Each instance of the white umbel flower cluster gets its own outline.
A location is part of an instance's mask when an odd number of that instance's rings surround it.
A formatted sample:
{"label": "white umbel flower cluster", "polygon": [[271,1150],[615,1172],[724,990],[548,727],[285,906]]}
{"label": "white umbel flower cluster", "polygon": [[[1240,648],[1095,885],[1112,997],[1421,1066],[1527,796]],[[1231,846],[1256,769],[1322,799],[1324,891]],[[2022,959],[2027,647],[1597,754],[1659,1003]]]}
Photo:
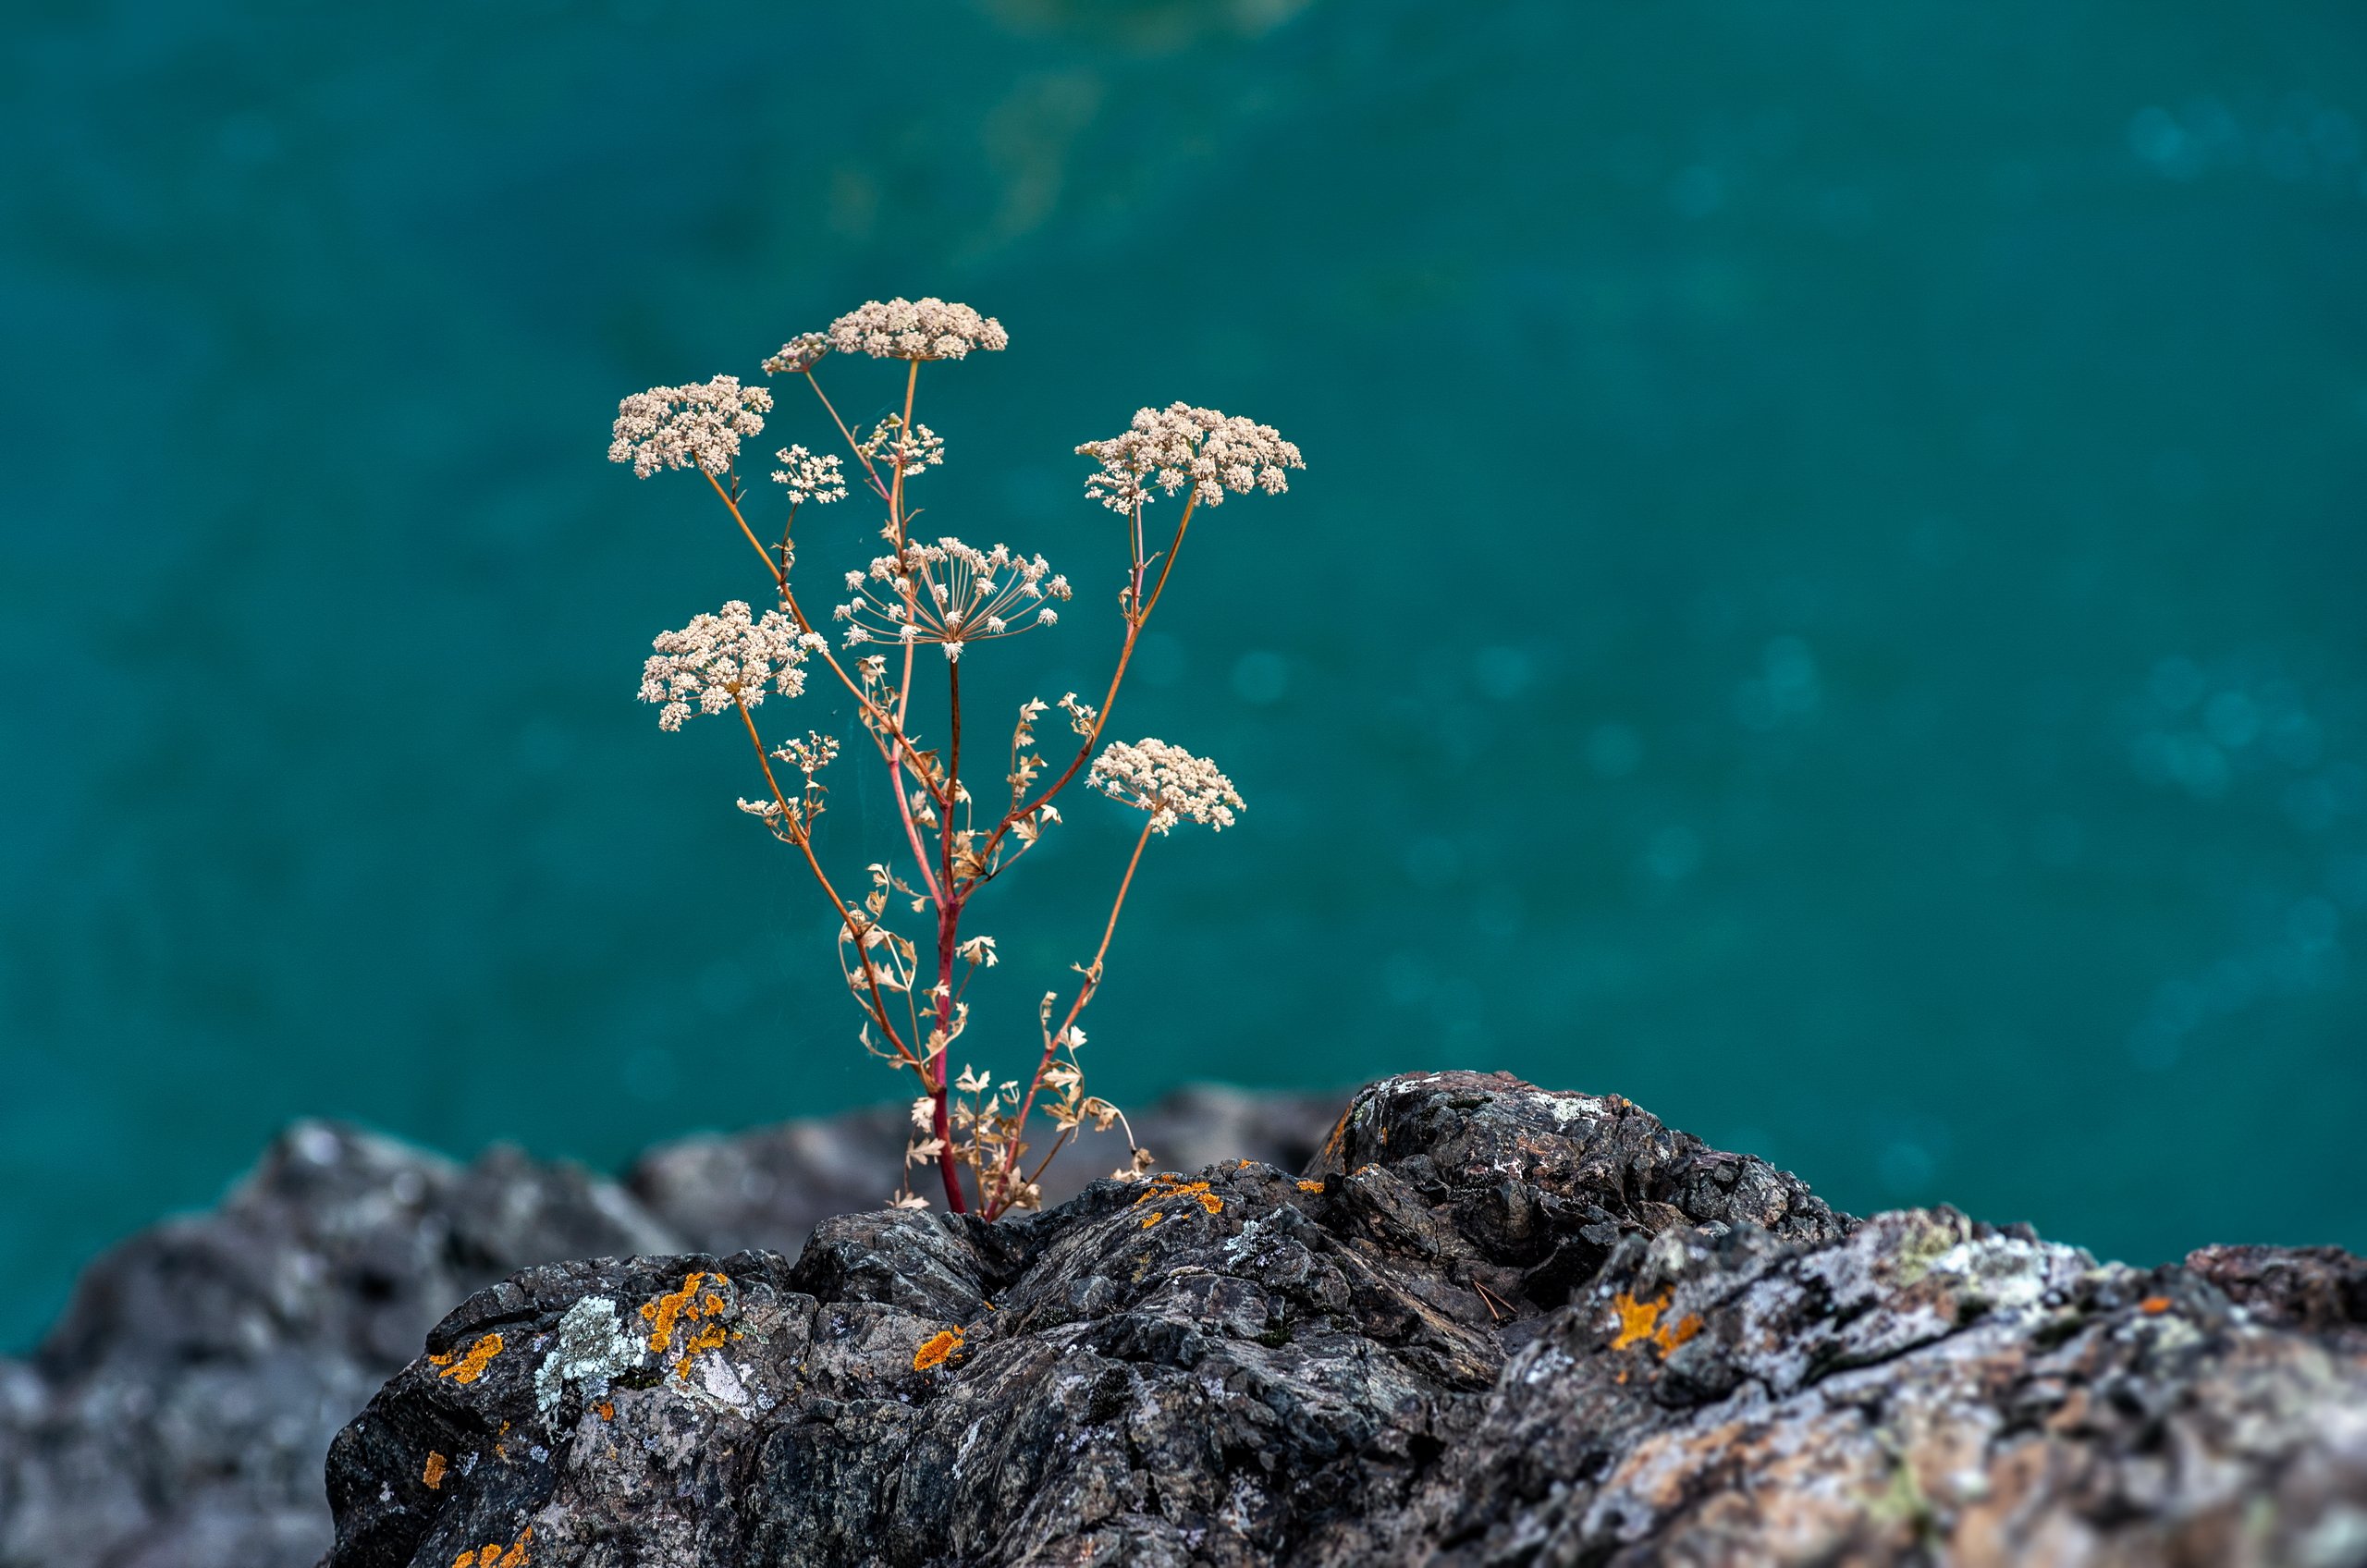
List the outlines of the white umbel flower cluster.
{"label": "white umbel flower cluster", "polygon": [[1013,635],[1033,626],[1055,624],[1058,614],[1045,600],[1068,600],[1073,592],[1065,577],[1050,573],[1044,557],[1023,557],[1000,544],[984,552],[949,535],[933,543],[911,541],[897,554],[875,557],[867,572],[848,571],[844,582],[855,596],[834,609],[835,619],[849,625],[845,640],[850,647],[876,641],[943,646],[948,661],[957,661],[966,643]]}
{"label": "white umbel flower cluster", "polygon": [[779,351],[762,361],[762,368],[767,374],[800,374],[807,371],[830,350],[829,337],[825,333],[810,332],[802,334],[784,344]]}
{"label": "white umbel flower cluster", "polygon": [[1235,811],[1246,806],[1228,778],[1209,760],[1147,737],[1137,743],[1111,742],[1094,762],[1087,775],[1087,784],[1120,802],[1152,814],[1151,829],[1163,834],[1186,817],[1218,831],[1235,823]]}
{"label": "white umbel flower cluster", "polygon": [[695,466],[713,475],[728,472],[737,457],[742,437],[758,435],[765,426],[761,414],[772,409],[771,393],[761,387],[743,387],[737,377],[726,375],[700,384],[656,387],[620,398],[608,455],[611,462],[631,462],[638,478],[647,478],[660,468],[678,469]]}
{"label": "white umbel flower cluster", "polygon": [[699,614],[682,630],[664,632],[652,641],[655,653],[645,662],[639,696],[642,701],[662,704],[659,724],[663,730],[677,730],[694,709],[711,715],[729,711],[736,703],[752,708],[762,704],[767,683],[784,696],[795,697],[803,691],[804,675],[798,667],[820,639],[810,634],[802,639],[791,620],[777,610],[768,610],[757,620],[745,602],[730,601],[716,615]]}
{"label": "white umbel flower cluster", "polygon": [[[827,333],[828,347],[841,352],[861,352],[875,358],[908,360],[961,360],[973,350],[1001,350],[1008,346],[1010,337],[999,322],[966,306],[929,297],[914,301],[899,298],[886,302],[871,301],[834,320]],[[783,348],[783,357],[807,339],[802,338]]]}
{"label": "white umbel flower cluster", "polygon": [[821,505],[843,499],[847,493],[841,471],[841,459],[835,455],[816,456],[799,444],[777,451],[777,459],[786,466],[774,472],[771,479],[786,487],[792,504],[812,500]]}
{"label": "white umbel flower cluster", "polygon": [[1300,449],[1269,426],[1177,401],[1164,410],[1138,409],[1128,431],[1115,437],[1085,443],[1074,450],[1101,463],[1101,470],[1085,481],[1087,496],[1123,515],[1150,501],[1153,485],[1171,496],[1189,484],[1200,504],[1220,505],[1225,493],[1246,494],[1254,487],[1273,495],[1287,491],[1286,470],[1305,468]]}

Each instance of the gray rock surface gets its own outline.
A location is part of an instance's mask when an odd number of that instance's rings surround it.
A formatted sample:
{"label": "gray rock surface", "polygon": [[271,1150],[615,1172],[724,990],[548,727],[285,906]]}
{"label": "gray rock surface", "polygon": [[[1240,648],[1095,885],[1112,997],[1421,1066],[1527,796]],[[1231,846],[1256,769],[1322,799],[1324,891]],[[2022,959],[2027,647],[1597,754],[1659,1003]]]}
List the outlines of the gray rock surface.
{"label": "gray rock surface", "polygon": [[1503,1076],[1442,1072],[1385,1081],[1362,1094],[1303,1172],[1239,1159],[1137,1185],[1101,1182],[1061,1208],[1000,1225],[875,1210],[826,1220],[793,1261],[776,1250],[569,1262],[523,1270],[459,1306],[331,1447],[332,1568],[523,1568],[529,1564],[2356,1564],[2367,1562],[2367,1265],[2336,1250],[2214,1249],[2144,1272],[1941,1208],[1848,1219],[1761,1161],[1709,1149],[1619,1098],[1545,1092]]}
{"label": "gray rock surface", "polygon": [[[696,1250],[720,1253],[760,1247],[793,1254],[823,1217],[880,1207],[902,1158],[910,1124],[901,1107],[882,1107],[830,1119],[794,1121],[736,1134],[697,1136],[655,1146],[635,1161],[625,1181],[637,1198]],[[1195,1085],[1177,1090],[1135,1118],[1137,1134],[1167,1167],[1192,1170],[1221,1159],[1250,1157],[1295,1170],[1309,1159],[1345,1103],[1346,1096],[1250,1095],[1220,1086]],[[1130,1145],[1117,1130],[1098,1134],[1088,1128],[1049,1170],[1043,1185],[1048,1207],[1074,1197],[1092,1181],[1129,1163]]]}
{"label": "gray rock surface", "polygon": [[[624,1184],[497,1148],[467,1166],[349,1128],[316,1121],[291,1127],[215,1210],[159,1224],[91,1265],[61,1319],[29,1361],[0,1360],[0,1568],[311,1568],[332,1543],[321,1464],[333,1435],[418,1352],[424,1335],[460,1302],[524,1268],[558,1259],[769,1246],[795,1252],[816,1222],[846,1207],[876,1206],[901,1155],[901,1115],[865,1113],[668,1145],[644,1155]],[[1204,1089],[1184,1091],[1139,1120],[1147,1142],[1197,1160],[1239,1154],[1297,1160],[1320,1134],[1339,1105]],[[1070,1182],[1120,1162],[1123,1145],[1089,1150]]]}

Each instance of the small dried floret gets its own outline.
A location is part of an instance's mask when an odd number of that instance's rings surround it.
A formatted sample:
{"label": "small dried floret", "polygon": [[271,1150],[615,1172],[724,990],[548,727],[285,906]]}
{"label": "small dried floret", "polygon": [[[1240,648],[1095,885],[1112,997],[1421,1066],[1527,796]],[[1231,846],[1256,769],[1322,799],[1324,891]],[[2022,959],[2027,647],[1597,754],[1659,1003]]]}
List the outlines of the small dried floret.
{"label": "small dried floret", "polygon": [[1299,448],[1269,426],[1178,401],[1162,410],[1140,408],[1129,430],[1118,436],[1079,445],[1076,453],[1095,459],[1102,468],[1085,482],[1088,496],[1121,513],[1130,513],[1151,499],[1153,486],[1171,496],[1188,485],[1198,501],[1211,507],[1220,504],[1226,492],[1245,494],[1255,487],[1274,495],[1287,491],[1286,470],[1305,468]]}
{"label": "small dried floret", "polygon": [[768,682],[782,695],[795,697],[803,690],[804,676],[799,668],[808,651],[793,623],[778,610],[768,610],[757,620],[745,602],[734,600],[724,605],[718,615],[699,614],[683,630],[664,632],[652,641],[655,653],[645,662],[639,699],[662,704],[660,729],[677,730],[693,710],[718,715],[737,704],[750,707],[761,704]]}
{"label": "small dried floret", "polygon": [[772,479],[786,487],[792,504],[812,500],[821,505],[843,499],[847,494],[839,456],[833,455],[816,456],[799,444],[777,451],[777,459],[786,466],[773,472]]}
{"label": "small dried floret", "polygon": [[696,466],[713,475],[728,472],[737,458],[741,438],[760,434],[765,424],[760,415],[773,407],[770,393],[762,387],[743,387],[735,376],[717,376],[705,383],[656,387],[621,398],[612,433],[609,460],[632,463],[637,477],[647,478],[660,468],[677,469]]}
{"label": "small dried floret", "polygon": [[811,331],[791,338],[775,354],[762,361],[762,368],[767,374],[800,374],[807,371],[831,349],[828,334]]}
{"label": "small dried floret", "polygon": [[994,318],[982,316],[970,307],[927,296],[916,301],[898,298],[886,302],[872,301],[834,320],[827,335],[828,347],[841,352],[862,352],[876,358],[911,360],[961,360],[974,349],[1000,350],[1008,347],[1009,335]]}
{"label": "small dried floret", "polygon": [[1137,743],[1111,742],[1095,761],[1087,774],[1087,784],[1116,800],[1152,814],[1152,829],[1164,834],[1184,817],[1220,830],[1234,823],[1234,812],[1246,806],[1230,780],[1210,761],[1155,739],[1147,738]]}

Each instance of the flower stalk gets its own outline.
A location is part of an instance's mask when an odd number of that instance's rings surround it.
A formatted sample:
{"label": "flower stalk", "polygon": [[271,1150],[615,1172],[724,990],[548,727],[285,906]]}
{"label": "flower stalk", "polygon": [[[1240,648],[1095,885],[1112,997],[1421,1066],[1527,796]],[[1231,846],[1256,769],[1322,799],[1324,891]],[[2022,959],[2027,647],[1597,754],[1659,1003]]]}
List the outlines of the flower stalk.
{"label": "flower stalk", "polygon": [[[696,467],[765,566],[777,606],[759,616],[740,600],[655,640],[641,688],[670,731],[695,715],[735,711],[756,755],[767,795],[739,806],[796,851],[832,910],[841,976],[863,1019],[858,1039],[869,1052],[917,1079],[905,1170],[932,1167],[946,1207],[991,1219],[1040,1202],[1042,1173],[1087,1123],[1103,1130],[1128,1125],[1115,1105],[1085,1092],[1080,1019],[1102,985],[1121,918],[1150,840],[1188,821],[1220,832],[1244,806],[1231,781],[1206,759],[1155,739],[1103,743],[1139,638],[1164,594],[1196,509],[1255,491],[1279,495],[1302,457],[1270,427],[1182,403],[1139,410],[1124,434],[1074,448],[1098,463],[1085,492],[1123,519],[1126,556],[1119,595],[1123,634],[1100,705],[1031,698],[1022,704],[1008,746],[1007,806],[982,819],[965,769],[964,654],[1057,623],[1072,588],[1041,557],[914,534],[910,486],[944,461],[944,440],[917,420],[920,366],[1008,347],[1000,324],[962,305],[929,299],[869,303],[788,343],[763,363],[766,374],[803,376],[847,454],[821,456],[794,445],[777,453],[787,502],[778,547],[767,547],[750,519],[737,467],[742,440],[762,433],[771,394],[729,376],[636,394],[620,401],[609,455],[642,476]],[[963,933],[970,900],[1063,821],[1055,801],[1082,774],[1091,790],[1145,815],[1097,946],[1062,1009],[1058,987],[1037,1002],[1038,1045],[1025,1077],[1000,1080],[952,1059],[970,1022],[970,984],[1000,962],[993,937]],[[841,895],[816,837],[840,740],[816,732],[768,748],[757,713],[768,694],[793,699],[805,691],[805,663],[818,657],[851,698],[894,800],[909,868],[869,865],[870,889],[856,900]],[[843,575],[848,599],[835,606],[842,660],[793,591],[799,510],[846,499],[849,457],[882,513],[877,532],[888,551]],[[847,423],[815,372],[831,353],[905,362],[900,407],[865,432]],[[946,660],[941,753],[915,729],[917,659],[930,646]],[[1036,728],[1057,706],[1079,743],[1049,784]],[[1146,508],[1182,496],[1166,547],[1147,554]],[[898,905],[928,922],[926,947],[898,929]],[[1131,1180],[1152,1163],[1128,1132]],[[1052,1133],[1030,1167],[1030,1132],[1040,1120]],[[891,1204],[926,1207],[908,1177]],[[790,790],[775,764],[793,766],[803,783]]]}

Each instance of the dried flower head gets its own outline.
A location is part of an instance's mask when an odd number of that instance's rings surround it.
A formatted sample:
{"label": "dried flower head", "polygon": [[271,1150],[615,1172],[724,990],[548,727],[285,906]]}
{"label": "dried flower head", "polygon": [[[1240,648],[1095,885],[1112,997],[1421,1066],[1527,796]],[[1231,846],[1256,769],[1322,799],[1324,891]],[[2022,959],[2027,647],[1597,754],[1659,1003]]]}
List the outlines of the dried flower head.
{"label": "dried flower head", "polygon": [[831,349],[828,334],[811,331],[791,338],[775,354],[763,361],[761,368],[768,374],[801,374],[807,371]]}
{"label": "dried flower head", "polygon": [[1246,806],[1230,780],[1210,761],[1155,739],[1147,738],[1137,743],[1111,742],[1094,762],[1087,775],[1087,784],[1114,799],[1152,814],[1152,829],[1165,835],[1180,819],[1188,818],[1219,831],[1235,822],[1234,812]]}
{"label": "dried flower head", "polygon": [[778,610],[768,610],[757,620],[745,602],[730,601],[717,615],[698,614],[685,629],[660,633],[653,642],[655,652],[645,662],[639,700],[662,704],[660,729],[678,730],[695,704],[700,712],[717,715],[737,705],[760,706],[768,682],[783,696],[800,695],[805,680],[799,667],[816,637],[801,638],[793,623]]}
{"label": "dried flower head", "polygon": [[841,471],[841,459],[835,455],[816,456],[799,444],[777,451],[777,458],[786,468],[773,472],[772,480],[786,486],[791,503],[802,503],[810,499],[821,505],[843,499],[847,493]]}
{"label": "dried flower head", "polygon": [[875,641],[941,644],[949,660],[958,660],[966,643],[1013,635],[1035,625],[1055,623],[1058,615],[1044,600],[1067,600],[1073,592],[1065,577],[1050,573],[1044,557],[1022,557],[1000,544],[984,552],[949,535],[932,543],[912,541],[897,553],[874,558],[867,573],[849,570],[844,582],[855,596],[834,609],[835,619],[848,624],[846,642],[850,647]]}
{"label": "dried flower head", "polygon": [[905,432],[901,415],[891,413],[885,417],[865,439],[856,444],[856,448],[865,459],[882,459],[901,468],[908,480],[926,467],[943,464],[943,440],[926,425],[915,421],[908,435]]}
{"label": "dried flower head", "polygon": [[620,398],[608,455],[612,462],[631,462],[638,478],[647,478],[660,468],[678,469],[694,465],[714,475],[727,472],[737,458],[741,438],[759,435],[765,426],[760,414],[772,409],[771,394],[762,387],[743,387],[735,376],[717,376],[705,383],[656,387]]}
{"label": "dried flower head", "polygon": [[809,783],[836,759],[840,748],[837,740],[809,730],[804,738],[789,740],[771,753],[775,759],[797,767]]}
{"label": "dried flower head", "polygon": [[1254,487],[1274,495],[1287,490],[1286,470],[1305,468],[1299,448],[1269,426],[1177,401],[1164,410],[1138,409],[1127,433],[1078,446],[1075,452],[1098,460],[1102,469],[1085,481],[1086,494],[1116,512],[1129,513],[1148,501],[1153,485],[1171,496],[1189,484],[1199,503],[1220,505],[1226,491],[1245,495]]}
{"label": "dried flower head", "polygon": [[1008,347],[1009,335],[994,318],[984,317],[968,306],[928,297],[914,301],[900,298],[885,302],[872,301],[834,320],[827,334],[828,347],[842,352],[862,352],[875,358],[910,360],[961,360],[974,349],[1000,350]]}

